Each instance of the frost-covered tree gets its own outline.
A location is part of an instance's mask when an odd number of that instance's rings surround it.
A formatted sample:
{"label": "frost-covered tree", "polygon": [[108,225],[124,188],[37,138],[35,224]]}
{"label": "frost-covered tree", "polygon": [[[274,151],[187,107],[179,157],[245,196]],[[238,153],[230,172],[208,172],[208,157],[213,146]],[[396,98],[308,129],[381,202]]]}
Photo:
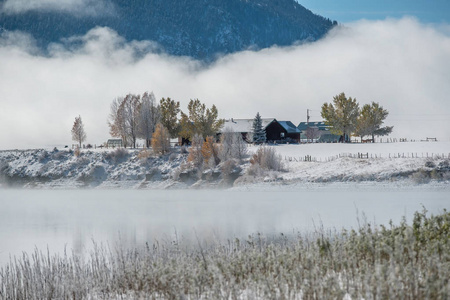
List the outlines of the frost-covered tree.
{"label": "frost-covered tree", "polygon": [[357,123],[357,127],[354,135],[360,136],[362,140],[364,136],[370,135],[372,139],[372,142],[374,142],[374,136],[382,136],[390,134],[392,132],[393,126],[380,127],[388,115],[388,111],[381,106],[380,107],[379,103],[371,102],[373,103],[364,105],[358,118]]}
{"label": "frost-covered tree", "polygon": [[253,121],[252,128],[253,138],[253,142],[257,144],[261,144],[266,142],[266,134],[265,130],[262,125],[262,119],[259,113],[260,112],[258,112]]}
{"label": "frost-covered tree", "polygon": [[124,101],[124,97],[120,97],[114,99],[110,106],[110,113],[108,117],[108,125],[110,129],[110,135],[113,137],[117,137],[121,138],[125,148],[129,145],[129,140],[127,134],[124,111],[121,107],[122,102]]}
{"label": "frost-covered tree", "polygon": [[348,137],[355,131],[357,124],[357,119],[359,115],[359,106],[355,99],[350,98],[352,97],[347,98],[343,92],[333,98],[333,103],[324,103],[322,106],[321,116],[325,121],[326,124],[331,126],[330,132],[334,134],[343,136],[343,141],[348,141]]}
{"label": "frost-covered tree", "polygon": [[83,123],[80,115],[77,117],[76,117],[71,131],[72,135],[72,140],[77,142],[78,143],[80,148],[81,148],[81,144],[86,140],[87,136],[85,132]]}
{"label": "frost-covered tree", "polygon": [[156,105],[155,97],[153,93],[149,93],[145,92],[142,96],[140,108],[139,112],[138,129],[138,137],[144,139],[146,142],[146,148],[150,148],[152,136],[155,131],[156,127],[156,122],[158,122],[158,108]]}
{"label": "frost-covered tree", "polygon": [[176,138],[180,130],[180,125],[178,121],[178,115],[180,112],[180,102],[173,100],[170,98],[163,98],[160,100],[161,116],[161,123],[168,129],[169,133],[172,138]]}
{"label": "frost-covered tree", "polygon": [[154,153],[163,155],[168,153],[170,150],[170,136],[168,130],[160,123],[158,123],[155,130],[151,143]]}
{"label": "frost-covered tree", "polygon": [[218,111],[215,105],[210,108],[206,108],[206,105],[201,103],[198,99],[193,100],[191,99],[188,105],[188,114],[181,112],[181,119],[180,123],[181,127],[180,135],[185,138],[189,139],[196,134],[201,135],[204,139],[208,136],[215,136],[220,130],[224,123],[224,120],[218,118]]}
{"label": "frost-covered tree", "polygon": [[227,128],[222,132],[221,139],[219,156],[222,161],[225,161],[229,159],[235,159],[242,160],[247,153],[247,144],[244,140],[241,133],[235,133],[231,128]]}
{"label": "frost-covered tree", "polygon": [[191,146],[189,150],[188,161],[192,163],[195,167],[200,167],[203,163],[202,147],[204,141],[203,137],[199,134],[195,134],[192,138],[191,142]]}
{"label": "frost-covered tree", "polygon": [[320,132],[318,128],[319,127],[313,126],[307,128],[305,133],[307,140],[308,143],[310,141],[313,142],[315,138],[316,139],[320,137]]}
{"label": "frost-covered tree", "polygon": [[119,110],[123,110],[123,114],[124,118],[126,132],[127,136],[131,142],[132,147],[136,149],[136,141],[138,136],[139,130],[139,122],[141,102],[140,101],[140,96],[134,95],[129,93],[124,99],[121,104]]}

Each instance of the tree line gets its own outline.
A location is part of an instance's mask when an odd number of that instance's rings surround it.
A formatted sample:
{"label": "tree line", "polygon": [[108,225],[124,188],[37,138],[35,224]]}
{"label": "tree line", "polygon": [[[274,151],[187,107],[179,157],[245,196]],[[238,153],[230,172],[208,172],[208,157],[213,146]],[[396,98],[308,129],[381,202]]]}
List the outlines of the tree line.
{"label": "tree line", "polygon": [[170,98],[163,98],[157,102],[153,93],[146,92],[142,96],[132,94],[114,99],[110,107],[110,113],[108,118],[108,122],[111,136],[121,138],[125,147],[129,146],[135,148],[137,138],[144,139],[147,147],[151,147],[151,142],[154,137],[158,137],[163,131],[167,131],[167,136],[171,138],[181,137],[189,140],[196,134],[200,134],[203,138],[214,135],[219,131],[225,121],[218,118],[218,111],[215,105],[209,108],[197,99],[191,99],[188,105],[188,112],[184,113],[180,108],[180,102],[174,100]]}
{"label": "tree line", "polygon": [[384,121],[389,114],[387,110],[382,107],[379,103],[373,102],[370,104],[365,104],[361,109],[356,99],[357,98],[346,97],[345,93],[341,93],[333,98],[333,103],[323,103],[321,110],[321,115],[327,125],[331,126],[329,131],[332,133],[341,136],[342,141],[348,142],[351,135],[362,138],[369,135],[374,143],[374,136],[384,136],[389,134],[393,131],[393,126],[388,126],[382,127]]}
{"label": "tree line", "polygon": [[[209,108],[197,99],[191,99],[187,107],[187,112],[183,112],[180,108],[180,102],[167,97],[157,101],[153,93],[146,92],[141,95],[129,94],[124,97],[118,97],[113,100],[110,106],[110,113],[107,120],[111,136],[121,139],[124,147],[131,147],[136,148],[136,139],[143,139],[147,148],[152,147],[162,153],[167,152],[170,144],[168,139],[180,137],[193,142],[196,135],[205,141],[209,137],[215,137],[224,125],[224,119],[219,119],[217,107],[213,105]],[[335,96],[332,103],[326,103],[322,105],[321,115],[330,129],[331,133],[342,137],[341,141],[348,141],[351,135],[360,137],[371,136],[373,142],[375,136],[385,136],[392,132],[393,126],[381,127],[389,112],[377,103],[366,104],[360,109],[357,100],[342,93]],[[246,141],[252,143],[261,144],[266,142],[266,134],[262,124],[262,119],[258,111],[253,121],[252,131],[247,134]],[[72,139],[80,145],[86,140],[86,135],[80,115],[75,120],[72,130]],[[310,131],[305,132],[307,136],[315,135]]]}

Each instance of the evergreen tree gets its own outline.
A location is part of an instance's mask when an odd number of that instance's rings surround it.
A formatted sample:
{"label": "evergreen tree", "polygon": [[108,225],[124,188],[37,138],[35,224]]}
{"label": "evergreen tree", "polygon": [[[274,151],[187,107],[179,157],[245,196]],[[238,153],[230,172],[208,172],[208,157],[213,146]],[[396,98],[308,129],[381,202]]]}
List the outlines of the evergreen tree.
{"label": "evergreen tree", "polygon": [[253,142],[258,144],[265,143],[266,141],[266,134],[265,130],[262,126],[262,119],[259,113],[260,112],[258,112],[253,121],[252,129],[253,137]]}
{"label": "evergreen tree", "polygon": [[71,131],[72,135],[72,140],[73,140],[79,143],[79,147],[81,148],[81,144],[85,141],[87,136],[86,135],[82,121],[81,116],[77,117],[76,117]]}

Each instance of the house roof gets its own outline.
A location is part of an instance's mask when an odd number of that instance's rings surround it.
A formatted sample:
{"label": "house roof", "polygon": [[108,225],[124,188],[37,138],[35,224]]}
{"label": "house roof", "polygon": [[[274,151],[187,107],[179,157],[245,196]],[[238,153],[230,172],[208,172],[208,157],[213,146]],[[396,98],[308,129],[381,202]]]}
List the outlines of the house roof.
{"label": "house roof", "polygon": [[[253,119],[232,119],[234,118],[227,120],[226,119],[224,125],[221,130],[223,132],[228,128],[234,131],[235,132],[245,133],[250,132],[252,131]],[[264,129],[271,123],[277,119],[273,118],[262,118],[262,126]]]}
{"label": "house roof", "polygon": [[320,130],[324,130],[328,131],[330,127],[331,126],[326,125],[325,122],[321,121],[323,122],[301,122],[297,127],[300,131],[304,131],[309,127],[316,127]]}
{"label": "house roof", "polygon": [[293,133],[300,133],[301,131],[290,121],[278,121],[278,122],[287,132],[288,133],[292,134]]}

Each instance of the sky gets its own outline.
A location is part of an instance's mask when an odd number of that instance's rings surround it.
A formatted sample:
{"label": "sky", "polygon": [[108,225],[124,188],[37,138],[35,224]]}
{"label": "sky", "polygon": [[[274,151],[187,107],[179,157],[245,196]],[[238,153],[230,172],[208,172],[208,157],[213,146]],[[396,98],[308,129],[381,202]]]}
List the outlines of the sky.
{"label": "sky", "polygon": [[[450,141],[450,22],[438,19],[427,21],[418,15],[385,15],[370,18],[363,14],[357,17],[340,6],[341,18],[323,13],[325,17],[338,20],[341,24],[320,41],[288,47],[274,47],[257,51],[245,51],[224,56],[210,66],[185,57],[175,57],[150,52],[142,56],[142,49],[152,49],[152,41],[137,41],[127,42],[110,28],[96,28],[79,37],[72,38],[73,44],[51,44],[49,57],[41,55],[32,37],[19,32],[2,33],[0,39],[0,149],[9,149],[72,145],[70,130],[76,116],[81,116],[87,133],[87,143],[99,145],[110,138],[107,123],[110,105],[114,98],[130,93],[141,94],[147,91],[154,93],[157,99],[168,97],[180,101],[182,110],[186,111],[189,100],[197,98],[208,106],[216,104],[221,118],[253,118],[258,111],[262,117],[272,117],[282,121],[290,120],[295,124],[306,120],[307,108],[311,111],[311,121],[321,121],[320,108],[323,103],[332,101],[333,97],[342,92],[358,101],[362,105],[374,101],[379,103],[390,112],[384,124],[394,126],[392,137],[420,140],[429,137]],[[75,3],[73,10],[78,12],[88,0],[66,0],[70,11],[70,3]],[[379,12],[371,6],[361,7],[355,4],[355,8],[371,10],[375,16]],[[411,12],[423,2],[414,0],[411,5]],[[330,1],[316,1],[318,11],[321,5]],[[47,6],[58,2],[45,0]],[[343,3],[360,3],[355,1],[343,1]],[[318,14],[312,4],[308,7]],[[330,4],[329,11],[334,11],[334,6]]]}
{"label": "sky", "polygon": [[315,13],[339,22],[345,23],[357,21],[362,19],[373,20],[378,20],[388,18],[399,18],[407,16],[413,16],[422,22],[431,23],[435,23],[450,22],[450,1],[446,0],[354,0],[296,0],[301,4]]}

